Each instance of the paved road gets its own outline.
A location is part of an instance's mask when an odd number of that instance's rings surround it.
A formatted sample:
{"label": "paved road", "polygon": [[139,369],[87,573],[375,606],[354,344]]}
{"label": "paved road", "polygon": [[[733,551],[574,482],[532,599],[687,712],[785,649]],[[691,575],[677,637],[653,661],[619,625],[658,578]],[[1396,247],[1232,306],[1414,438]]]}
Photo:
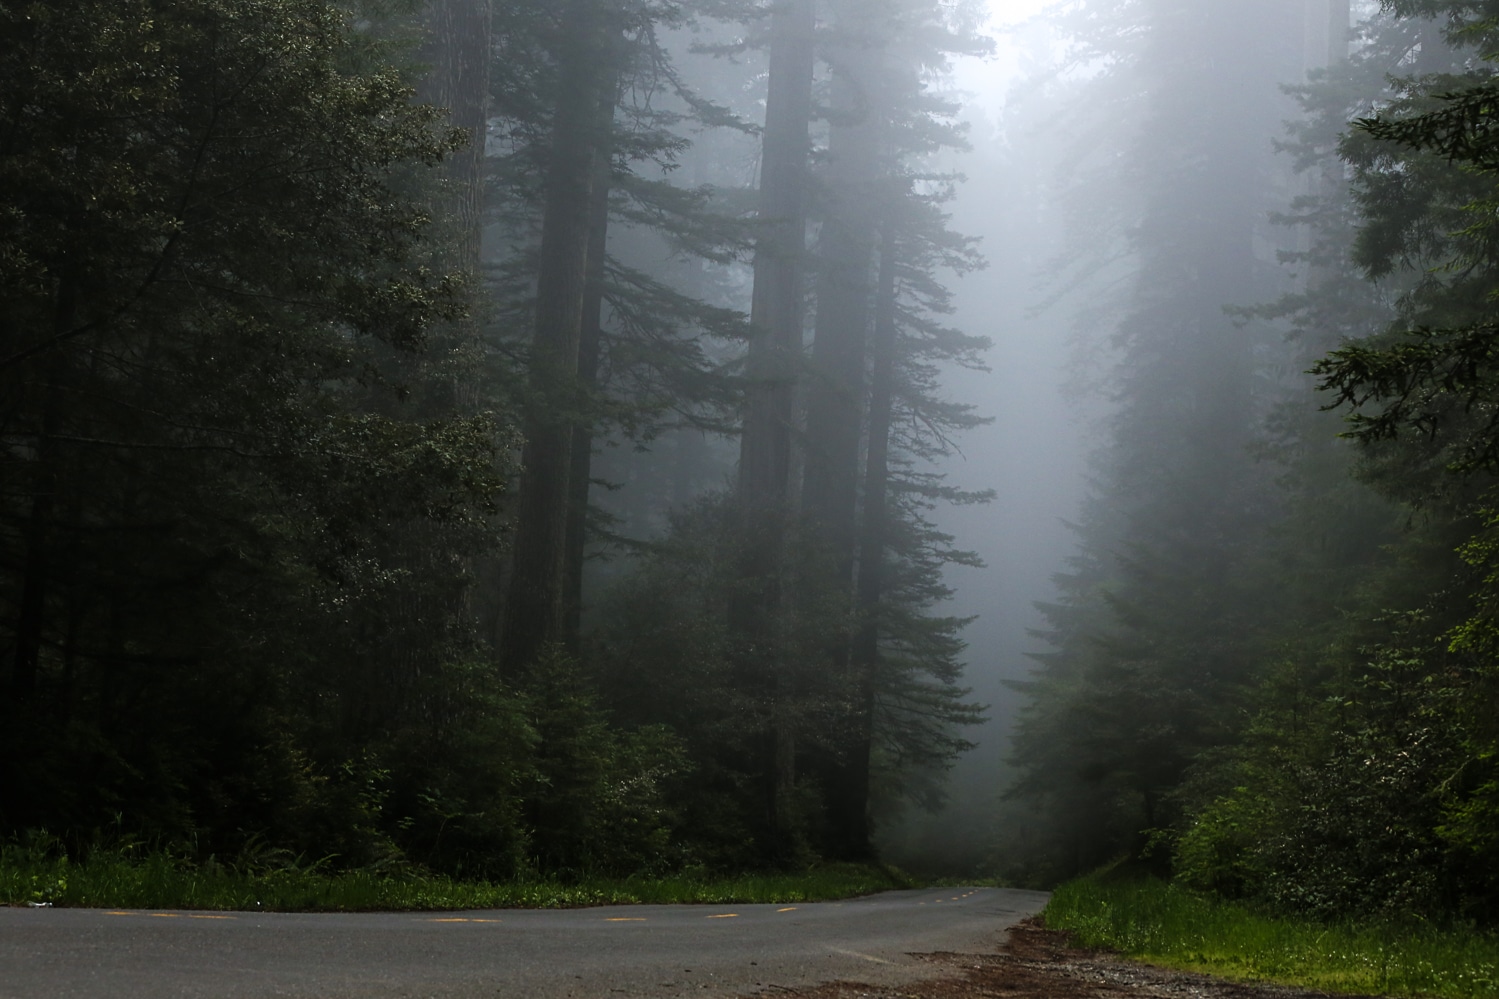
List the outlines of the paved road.
{"label": "paved road", "polygon": [[340,915],[170,912],[0,908],[0,998],[95,997],[114,999],[256,999],[284,996],[306,999],[538,999],[744,995],[842,978],[888,985],[930,973],[911,953],[993,950],[1006,927],[1043,907],[1046,895],[1034,892],[967,888],[893,892],[845,902],[795,905],[613,907],[572,910]]}

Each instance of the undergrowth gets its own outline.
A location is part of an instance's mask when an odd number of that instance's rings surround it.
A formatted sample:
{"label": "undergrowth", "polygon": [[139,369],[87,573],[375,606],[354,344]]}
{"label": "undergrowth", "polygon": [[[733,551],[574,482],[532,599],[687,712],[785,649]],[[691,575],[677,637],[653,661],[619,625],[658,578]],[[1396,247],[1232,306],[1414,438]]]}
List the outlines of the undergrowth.
{"label": "undergrowth", "polygon": [[123,909],[173,909],[295,911],[429,911],[492,908],[539,908],[651,903],[782,903],[844,898],[914,885],[900,871],[871,865],[828,864],[797,872],[716,875],[704,872],[662,877],[543,879],[505,883],[460,880],[410,867],[335,871],[322,864],[284,856],[222,863],[214,859],[198,862],[163,851],[138,851],[128,848],[94,849],[78,861],[57,850],[8,843],[0,846],[0,905],[42,904]]}
{"label": "undergrowth", "polygon": [[1243,980],[1259,980],[1345,993],[1440,997],[1444,999],[1492,999],[1499,991],[1499,936],[1469,927],[1440,927],[1423,923],[1326,923],[1259,912],[1249,907],[1204,896],[1158,880],[1119,880],[1095,876],[1071,882],[1056,890],[1044,914],[1047,927],[1071,932],[1078,945],[1109,949],[1156,964]]}

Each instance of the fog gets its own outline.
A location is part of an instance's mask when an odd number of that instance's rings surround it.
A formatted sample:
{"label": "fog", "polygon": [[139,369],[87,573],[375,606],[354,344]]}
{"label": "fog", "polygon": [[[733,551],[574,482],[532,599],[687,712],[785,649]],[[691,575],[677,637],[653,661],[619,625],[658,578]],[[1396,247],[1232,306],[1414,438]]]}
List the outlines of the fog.
{"label": "fog", "polygon": [[950,613],[974,619],[963,634],[969,645],[964,683],[972,687],[974,699],[990,706],[988,721],[969,737],[979,745],[956,760],[950,777],[948,806],[936,813],[912,812],[886,834],[886,850],[898,864],[947,871],[984,871],[993,866],[1001,794],[1008,782],[1009,729],[1022,699],[1004,681],[1024,679],[1033,666],[1027,655],[1042,646],[1032,631],[1044,625],[1034,603],[1057,597],[1053,579],[1076,544],[1067,522],[1075,520],[1086,485],[1086,459],[1099,407],[1072,390],[1075,337],[1068,309],[1053,304],[1046,269],[1062,251],[1064,221],[1054,210],[1059,193],[1049,181],[1047,157],[1057,152],[1057,136],[1013,106],[1025,76],[1018,34],[1028,38],[1031,74],[1042,71],[1033,58],[1052,32],[1029,22],[1035,12],[997,3],[990,17],[999,50],[990,58],[965,60],[955,67],[953,85],[970,96],[966,111],[974,150],[954,158],[968,180],[953,207],[956,228],[981,238],[989,268],[957,282],[955,324],[993,338],[986,372],[953,371],[947,381],[953,397],[974,401],[993,422],[963,435],[961,453],[942,467],[951,480],[966,489],[996,491],[989,504],[944,509],[937,522],[983,558],[984,569],[952,569]]}
{"label": "fog", "polygon": [[[814,869],[824,860],[987,875],[1044,886],[1121,857],[1231,893],[1255,872],[1271,892],[1302,842],[1337,853],[1302,805],[1354,786],[1349,760],[1408,760],[1428,691],[1477,705],[1476,667],[1424,665],[1489,650],[1489,479],[1496,466],[1481,330],[1490,329],[1489,4],[1360,0],[440,0],[403,4],[268,3],[164,5],[162,20],[85,37],[43,18],[5,23],[6,185],[1,185],[0,648],[9,664],[0,724],[0,837],[57,828],[75,855],[91,829],[204,857],[279,852],[499,879]],[[1411,785],[1487,757],[1482,726],[1451,738]],[[1447,802],[1420,833],[1427,854],[1484,806]]]}

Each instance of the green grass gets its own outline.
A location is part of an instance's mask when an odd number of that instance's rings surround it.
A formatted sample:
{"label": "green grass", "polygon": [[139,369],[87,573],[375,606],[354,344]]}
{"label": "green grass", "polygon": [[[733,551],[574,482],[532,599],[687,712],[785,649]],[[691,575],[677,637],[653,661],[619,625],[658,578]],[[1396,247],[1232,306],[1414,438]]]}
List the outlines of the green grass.
{"label": "green grass", "polygon": [[119,852],[96,851],[81,864],[12,847],[0,847],[0,906],[35,903],[119,909],[165,909],[305,911],[435,911],[488,908],[540,908],[649,903],[788,903],[844,898],[913,885],[897,871],[864,865],[824,865],[803,873],[729,876],[599,879],[568,883],[543,881],[508,883],[463,881],[416,871],[393,873],[359,870],[336,872],[293,866],[271,870],[243,870],[216,864],[193,864],[158,853],[136,859]]}
{"label": "green grass", "polygon": [[1243,980],[1261,980],[1344,993],[1442,997],[1446,999],[1491,999],[1499,994],[1499,936],[1465,928],[1444,929],[1430,925],[1356,924],[1333,925],[1263,914],[1246,907],[1200,896],[1156,880],[1117,881],[1093,876],[1066,884],[1055,892],[1044,914],[1047,927],[1071,931],[1079,945],[1113,950],[1152,963]]}

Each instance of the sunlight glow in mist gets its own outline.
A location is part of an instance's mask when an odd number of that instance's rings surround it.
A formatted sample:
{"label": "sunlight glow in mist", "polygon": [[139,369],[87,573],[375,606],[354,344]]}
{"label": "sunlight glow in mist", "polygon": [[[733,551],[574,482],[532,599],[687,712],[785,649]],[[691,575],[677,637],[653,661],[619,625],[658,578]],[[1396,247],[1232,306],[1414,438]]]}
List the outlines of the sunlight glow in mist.
{"label": "sunlight glow in mist", "polygon": [[1019,72],[1020,63],[1016,37],[1007,29],[1025,22],[1052,4],[1055,0],[988,0],[989,20],[989,33],[995,38],[995,54],[986,60],[961,59],[955,68],[958,85],[973,95],[972,103],[990,117],[996,116],[1003,105],[1006,94]]}

